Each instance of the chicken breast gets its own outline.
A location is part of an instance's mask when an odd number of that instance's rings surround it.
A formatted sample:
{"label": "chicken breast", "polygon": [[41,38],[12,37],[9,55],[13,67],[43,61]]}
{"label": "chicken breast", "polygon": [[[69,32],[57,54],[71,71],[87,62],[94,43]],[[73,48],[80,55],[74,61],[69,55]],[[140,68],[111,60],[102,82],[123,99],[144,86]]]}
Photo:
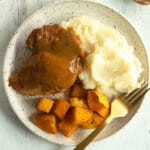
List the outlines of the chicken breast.
{"label": "chicken breast", "polygon": [[85,55],[80,47],[80,43],[79,39],[75,36],[71,30],[67,30],[56,24],[54,25],[47,25],[42,27],[38,29],[33,30],[27,39],[26,43],[28,48],[32,51],[32,56],[22,63],[14,73],[10,76],[9,81],[9,85],[16,89],[18,91],[24,94],[32,95],[47,94],[53,94],[64,91],[70,88],[74,84],[81,69],[82,64],[81,63],[81,58]]}
{"label": "chicken breast", "polygon": [[65,58],[61,58],[58,56],[44,51],[36,55],[34,55],[29,58],[19,66],[17,70],[10,76],[9,81],[9,85],[16,89],[18,91],[23,94],[33,95],[46,94],[53,94],[64,91],[72,86],[76,80],[78,73],[80,64],[79,59],[76,59],[71,62],[73,63],[68,62]]}
{"label": "chicken breast", "polygon": [[80,38],[76,35],[75,34],[72,28],[68,28],[67,30],[63,28],[59,25],[57,24],[53,24],[55,25],[44,25],[43,27],[33,30],[28,37],[26,41],[27,48],[32,51],[32,54],[36,54],[42,51],[46,51],[52,53],[54,53],[60,56],[64,56],[70,58],[70,59],[74,59],[74,57],[79,56],[83,57],[84,56],[84,52],[81,48],[80,46],[81,44]]}

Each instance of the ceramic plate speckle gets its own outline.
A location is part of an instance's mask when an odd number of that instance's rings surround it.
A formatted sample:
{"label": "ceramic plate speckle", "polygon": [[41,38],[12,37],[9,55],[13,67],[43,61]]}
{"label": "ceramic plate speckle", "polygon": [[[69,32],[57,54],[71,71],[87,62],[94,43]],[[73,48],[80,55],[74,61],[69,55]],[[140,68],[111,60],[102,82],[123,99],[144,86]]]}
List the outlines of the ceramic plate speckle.
{"label": "ceramic plate speckle", "polygon": [[[48,134],[40,129],[35,125],[33,123],[30,118],[36,111],[35,106],[35,98],[38,96],[24,96],[20,94],[12,88],[8,86],[8,79],[13,70],[16,68],[29,53],[25,47],[25,42],[27,37],[32,30],[45,24],[58,23],[64,20],[67,20],[76,16],[82,16],[80,15],[89,16],[99,20],[103,23],[117,29],[120,33],[126,37],[128,41],[135,49],[135,53],[142,63],[144,70],[142,77],[148,80],[148,62],[147,55],[141,40],[136,32],[129,22],[123,17],[112,9],[96,3],[83,1],[70,1],[68,2],[63,2],[55,4],[52,4],[38,11],[30,17],[20,26],[10,42],[10,43],[6,52],[3,72],[4,82],[5,89],[8,96],[9,101],[13,109],[18,117],[23,123],[23,124],[33,132],[43,138],[56,143],[68,145],[74,145],[78,143],[86,137],[90,130],[84,130],[80,129],[75,132],[72,136],[68,138],[61,134],[51,135],[53,134]],[[122,119],[118,119],[114,121],[98,135],[95,141],[108,137],[120,129],[132,118],[139,107],[140,103],[131,111],[127,117]]]}

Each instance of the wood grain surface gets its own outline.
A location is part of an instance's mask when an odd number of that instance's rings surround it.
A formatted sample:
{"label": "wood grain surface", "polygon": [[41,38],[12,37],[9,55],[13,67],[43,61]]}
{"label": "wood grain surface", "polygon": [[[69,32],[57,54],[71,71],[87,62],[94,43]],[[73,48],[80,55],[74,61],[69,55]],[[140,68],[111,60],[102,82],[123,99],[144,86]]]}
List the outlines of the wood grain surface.
{"label": "wood grain surface", "polygon": [[[0,135],[0,150],[69,150],[73,149],[73,146],[63,146],[54,144],[50,142],[44,140],[30,132],[18,119],[10,107],[3,86],[3,80],[2,76],[3,64],[4,57],[7,45],[8,45],[9,41],[15,32],[18,26],[29,16],[34,12],[44,6],[55,1],[51,0],[0,0],[0,74]],[[149,100],[150,94],[149,92],[145,97],[144,103],[134,118],[121,130],[116,134],[111,137],[101,141],[91,144],[87,148],[87,150],[150,150],[150,98]],[[137,4],[132,0],[96,0],[102,3],[115,9],[125,15],[132,23],[136,28],[144,42],[146,48],[150,53],[150,6],[145,6]]]}

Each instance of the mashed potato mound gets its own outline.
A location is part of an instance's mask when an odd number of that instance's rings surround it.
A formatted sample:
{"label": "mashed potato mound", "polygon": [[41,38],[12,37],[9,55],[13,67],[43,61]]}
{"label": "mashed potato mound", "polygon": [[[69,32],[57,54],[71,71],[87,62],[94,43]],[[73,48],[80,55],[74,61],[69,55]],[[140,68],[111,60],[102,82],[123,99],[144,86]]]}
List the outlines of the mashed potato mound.
{"label": "mashed potato mound", "polygon": [[65,28],[72,27],[77,35],[79,36],[82,43],[82,48],[87,52],[87,56],[84,62],[84,68],[79,77],[83,84],[86,89],[96,89],[101,91],[105,94],[110,97],[117,95],[120,93],[129,92],[141,86],[138,80],[142,71],[141,63],[138,58],[134,55],[134,51],[133,47],[129,45],[124,36],[123,36],[117,31],[112,28],[105,25],[96,20],[87,17],[81,16],[82,17],[77,17],[65,22],[62,22],[61,25]]}

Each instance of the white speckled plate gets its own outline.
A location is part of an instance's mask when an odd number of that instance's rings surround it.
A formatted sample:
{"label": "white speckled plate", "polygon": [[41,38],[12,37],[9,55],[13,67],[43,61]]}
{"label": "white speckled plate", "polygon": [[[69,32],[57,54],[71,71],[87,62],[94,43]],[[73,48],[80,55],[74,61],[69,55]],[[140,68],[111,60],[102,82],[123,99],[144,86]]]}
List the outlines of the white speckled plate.
{"label": "white speckled plate", "polygon": [[[10,87],[8,85],[8,79],[13,70],[17,67],[28,54],[28,52],[25,47],[25,42],[27,37],[32,30],[45,24],[56,23],[69,19],[73,17],[81,15],[88,16],[95,18],[99,20],[103,23],[119,30],[121,34],[125,36],[130,44],[134,46],[136,55],[138,56],[141,61],[143,65],[144,71],[142,77],[146,80],[148,80],[148,60],[147,55],[141,40],[135,30],[127,20],[118,13],[111,9],[105,6],[96,3],[83,1],[73,1],[63,2],[55,4],[52,4],[40,10],[35,13],[24,22],[22,24],[18,29],[10,42],[10,43],[6,52],[3,72],[4,82],[5,89],[10,103],[14,111],[18,117],[23,123],[23,124],[33,132],[43,138],[56,143],[68,145],[74,145],[78,143],[85,138],[90,130],[85,130],[79,129],[74,135],[69,138],[66,137],[61,134],[52,135],[47,133],[43,131],[33,124],[30,118],[36,111],[35,106],[35,96],[24,96],[20,94]],[[138,108],[140,104],[134,108],[129,114],[126,118],[116,120],[111,123],[95,140],[99,140],[108,137],[123,127],[134,115]]]}

